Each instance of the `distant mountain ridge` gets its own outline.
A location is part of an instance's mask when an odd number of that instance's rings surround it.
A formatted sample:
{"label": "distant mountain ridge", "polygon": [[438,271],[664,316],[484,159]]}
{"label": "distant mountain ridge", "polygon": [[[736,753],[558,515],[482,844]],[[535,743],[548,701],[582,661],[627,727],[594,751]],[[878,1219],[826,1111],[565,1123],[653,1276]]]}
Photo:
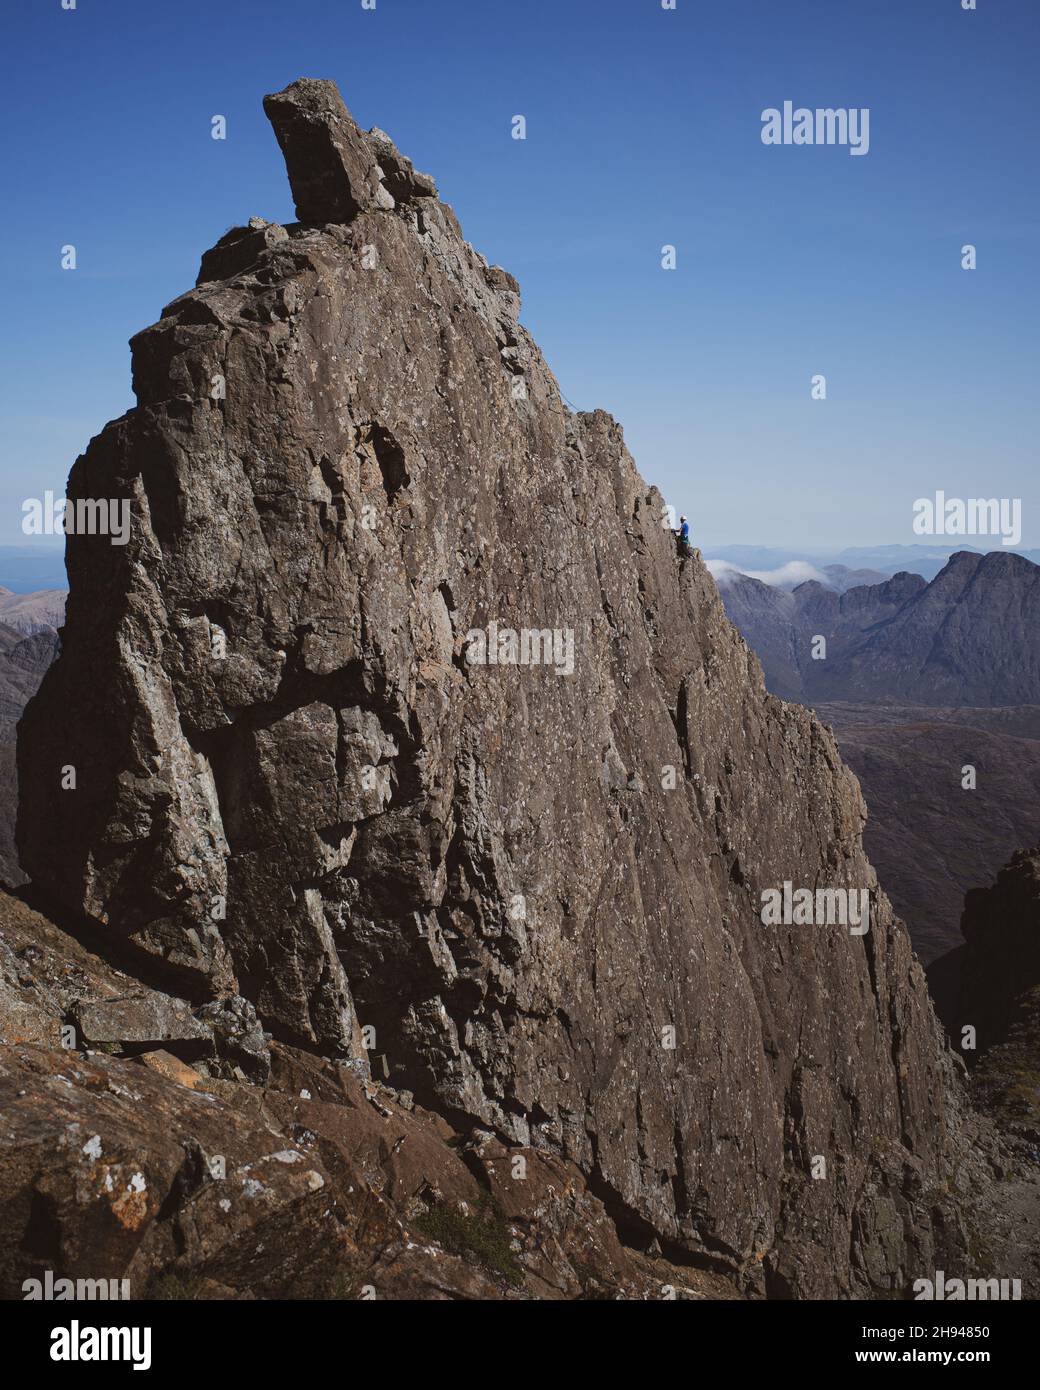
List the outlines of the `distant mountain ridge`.
{"label": "distant mountain ridge", "polygon": [[852,587],[882,583],[890,576],[878,570],[864,569],[851,569],[845,565],[831,564],[819,566],[804,560],[791,561],[770,570],[743,569],[727,560],[713,559],[706,562],[719,588],[739,582],[746,576],[785,592],[791,592],[805,582],[816,581],[826,588],[841,593]]}
{"label": "distant mountain ridge", "polygon": [[880,584],[853,587],[840,594],[813,580],[799,585],[789,594],[748,576],[729,576],[720,589],[728,614],[760,657],[769,689],[783,698],[803,701],[884,701],[919,705],[996,707],[1040,703],[1040,567],[1016,553],[958,551],[931,582],[905,571]]}
{"label": "distant mountain ridge", "polygon": [[26,635],[56,631],[63,622],[67,591],[63,589],[49,589],[27,593],[14,592],[0,585],[0,624]]}
{"label": "distant mountain ridge", "polygon": [[[842,752],[860,780],[870,812],[864,840],[888,893],[911,929],[916,951],[926,963],[959,944],[960,903],[965,892],[989,879],[1017,847],[1040,840],[1040,661],[1040,567],[1016,553],[958,551],[931,582],[905,571],[877,584],[851,587],[842,593],[813,580],[787,591],[729,569],[719,585],[726,611],[760,658],[769,690],[781,698],[811,705],[834,730]],[[975,768],[976,785],[964,787],[961,770]],[[813,657],[821,638],[826,642],[826,657]]]}
{"label": "distant mountain ridge", "polygon": [[761,572],[775,571],[794,564],[802,564],[820,571],[836,569],[877,572],[880,578],[902,572],[917,574],[929,581],[943,569],[953,555],[960,552],[975,554],[1013,554],[1040,565],[1040,549],[1011,549],[1000,546],[984,550],[969,544],[956,545],[945,542],[932,544],[921,543],[850,547],[835,551],[804,550],[748,545],[704,547],[704,553],[710,569],[715,561],[721,561],[745,572],[754,572],[761,578]]}

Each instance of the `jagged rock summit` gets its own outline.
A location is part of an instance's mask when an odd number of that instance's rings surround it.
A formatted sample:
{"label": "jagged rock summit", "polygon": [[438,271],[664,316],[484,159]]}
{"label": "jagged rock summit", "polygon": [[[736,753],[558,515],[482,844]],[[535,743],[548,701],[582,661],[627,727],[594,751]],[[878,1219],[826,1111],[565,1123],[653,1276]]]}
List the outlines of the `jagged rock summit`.
{"label": "jagged rock summit", "polygon": [[[23,865],[48,906],[119,944],[121,966],[197,1009],[210,1001],[243,1000],[277,1042],[380,1076],[464,1132],[473,1126],[574,1163],[628,1242],[722,1269],[751,1289],[780,1294],[903,1292],[921,1270],[956,1267],[958,1223],[932,1196],[948,1175],[947,1067],[920,970],[861,849],[864,803],[829,734],[810,713],[772,699],[699,558],[677,559],[661,496],[640,479],[616,423],[603,412],[573,415],[519,317],[517,282],[465,244],[453,213],[381,131],[360,132],[330,82],[300,81],[265,102],[289,170],[300,223],[282,228],[256,218],[204,255],[199,282],[132,342],[136,408],[104,429],[72,469],[67,496],[130,499],[134,526],[125,548],[97,536],[69,536],[70,595],[61,653],[21,723],[19,844]],[[872,891],[871,930],[761,923],[761,892],[785,884]]]}
{"label": "jagged rock summit", "polygon": [[400,154],[387,134],[375,128],[364,138],[345,107],[334,83],[302,78],[282,92],[264,98],[264,109],[273,125],[284,157],[300,223],[350,222],[359,212],[393,208],[398,204],[437,196],[434,180],[414,170],[410,160]]}

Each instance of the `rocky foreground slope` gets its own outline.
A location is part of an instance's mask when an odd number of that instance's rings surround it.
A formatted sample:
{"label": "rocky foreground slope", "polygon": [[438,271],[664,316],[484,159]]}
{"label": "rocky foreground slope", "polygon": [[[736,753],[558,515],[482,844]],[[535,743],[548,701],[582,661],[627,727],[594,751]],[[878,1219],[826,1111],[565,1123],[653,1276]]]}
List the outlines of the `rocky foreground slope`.
{"label": "rocky foreground slope", "polygon": [[0,1297],[21,1298],[33,1278],[117,1279],[133,1299],[318,1298],[322,1299],[733,1298],[739,1294],[727,1279],[621,1245],[614,1225],[574,1165],[543,1149],[510,1150],[485,1129],[457,1134],[443,1118],[417,1107],[412,1097],[329,1060],[263,1038],[245,1001],[201,1009],[147,988],[21,902],[0,892],[0,1226]]}
{"label": "rocky foreground slope", "polygon": [[[720,1274],[741,1291],[795,1296],[904,1294],[914,1277],[971,1266],[959,1093],[917,963],[861,848],[864,803],[829,734],[809,712],[773,699],[699,558],[677,559],[660,495],[640,480],[616,423],[602,412],[574,416],[522,325],[517,283],[466,245],[451,211],[381,131],[360,132],[331,84],[303,80],[264,102],[286,159],[299,223],[284,228],[254,218],[204,255],[198,282],[132,343],[137,407],[98,435],[72,469],[68,497],[130,499],[134,524],[126,547],[87,535],[68,538],[70,593],[61,653],[21,723],[19,851],[40,904],[182,1020],[186,1038],[150,1032],[139,1052],[165,1051],[235,1092],[225,1100],[185,1077],[157,1082],[124,1035],[104,1057],[73,1009],[75,1056],[30,1041],[4,1050],[5,1080],[39,1161],[0,1165],[13,1250],[6,1275],[55,1258],[101,1274],[203,1271],[222,1290],[252,1289],[240,1263],[212,1266],[247,1225],[240,1198],[275,1185],[295,1250],[318,1246],[322,1183],[385,1195],[395,1155],[438,1144],[391,1212],[367,1195],[377,1231],[359,1264],[379,1289],[381,1250],[422,1244],[407,1223],[420,1213],[434,1262],[451,1246],[450,1222],[488,1202],[492,1224],[531,1194],[509,1157],[534,1155],[594,1207],[626,1246]],[[793,888],[871,892],[870,927],[762,924],[762,892]],[[495,1287],[538,1295],[533,1252],[511,1231]],[[231,1150],[234,1137],[235,1194],[212,1182],[202,1155]],[[378,1083],[421,1110],[423,1139],[393,1104],[360,1099]],[[353,1184],[344,1155],[369,1142],[379,1160]],[[320,1123],[311,1115],[320,1073],[340,1110]],[[465,1152],[452,1177],[418,1180],[445,1160],[445,1147]],[[205,1241],[192,1244],[195,1201],[206,1203]],[[473,1143],[502,1155],[493,1183]],[[345,1125],[343,1145],[321,1139],[323,1123]],[[552,1286],[565,1296],[585,1289],[578,1275]],[[120,1167],[101,1171],[114,1141]]]}

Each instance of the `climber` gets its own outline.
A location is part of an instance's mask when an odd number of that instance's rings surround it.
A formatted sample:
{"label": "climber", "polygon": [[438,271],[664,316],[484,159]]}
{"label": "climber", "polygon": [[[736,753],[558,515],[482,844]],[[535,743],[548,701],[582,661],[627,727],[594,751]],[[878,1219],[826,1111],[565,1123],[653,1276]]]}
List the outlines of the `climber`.
{"label": "climber", "polygon": [[685,515],[680,515],[680,528],[677,534],[677,547],[679,554],[684,556],[691,553],[691,549],[689,537],[690,533],[689,523]]}

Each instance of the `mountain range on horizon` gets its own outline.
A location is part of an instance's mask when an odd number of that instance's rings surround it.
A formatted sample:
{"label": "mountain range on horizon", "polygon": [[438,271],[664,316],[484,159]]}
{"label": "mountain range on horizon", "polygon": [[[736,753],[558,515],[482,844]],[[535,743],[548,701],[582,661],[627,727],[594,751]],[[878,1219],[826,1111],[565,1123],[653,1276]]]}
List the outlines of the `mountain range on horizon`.
{"label": "mountain range on horizon", "polygon": [[882,881],[911,930],[916,950],[926,964],[962,945],[959,922],[965,892],[985,884],[1016,848],[1040,841],[1040,810],[1036,794],[1040,769],[1040,567],[1020,554],[963,550],[953,554],[931,582],[907,570],[873,583],[840,588],[841,575],[805,580],[786,589],[727,567],[715,575],[726,610],[762,663],[768,688],[779,697],[809,705],[833,728],[843,756],[859,777],[870,812],[864,838]]}
{"label": "mountain range on horizon", "polygon": [[0,586],[0,624],[24,635],[31,636],[40,632],[52,632],[57,630],[63,622],[67,592],[64,588],[51,588],[26,592],[16,591]]}
{"label": "mountain range on horizon", "polygon": [[1016,555],[1040,565],[1040,549],[994,546],[990,548],[944,542],[931,544],[919,543],[845,547],[836,549],[812,547],[794,548],[740,544],[702,547],[706,562],[720,584],[727,582],[733,572],[747,574],[778,587],[790,589],[810,578],[840,590],[857,583],[877,582],[900,572],[916,573],[927,580],[935,578],[955,553]]}
{"label": "mountain range on horizon", "polygon": [[787,590],[730,570],[719,585],[729,615],[761,658],[769,690],[783,698],[803,701],[865,700],[928,705],[1002,706],[1040,702],[1040,565],[1013,553],[957,551],[931,581],[905,570],[877,583],[839,589],[808,579]]}

